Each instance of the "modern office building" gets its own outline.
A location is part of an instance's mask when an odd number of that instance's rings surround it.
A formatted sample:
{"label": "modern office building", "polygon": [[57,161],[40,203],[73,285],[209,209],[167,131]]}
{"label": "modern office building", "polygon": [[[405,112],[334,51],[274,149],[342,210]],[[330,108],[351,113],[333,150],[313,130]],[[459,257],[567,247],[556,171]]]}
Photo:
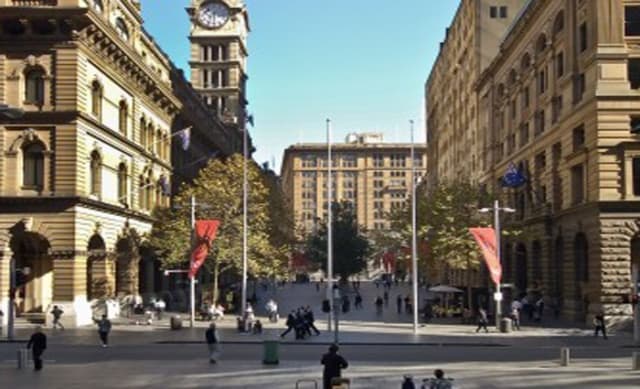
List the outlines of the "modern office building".
{"label": "modern office building", "polygon": [[[411,189],[411,173],[414,162],[419,178],[426,173],[426,159],[424,144],[415,144],[415,162],[410,159],[410,143],[384,143],[382,134],[372,133],[350,134],[344,142],[332,144],[334,181],[332,191],[334,201],[348,201],[354,204],[357,214],[358,223],[368,230],[387,230],[390,226],[385,214],[396,207],[403,207]],[[285,150],[281,171],[282,185],[292,207],[298,228],[305,232],[311,232],[317,225],[318,221],[326,218],[328,205],[327,179],[328,175],[327,152],[327,144],[316,143],[294,144]]]}

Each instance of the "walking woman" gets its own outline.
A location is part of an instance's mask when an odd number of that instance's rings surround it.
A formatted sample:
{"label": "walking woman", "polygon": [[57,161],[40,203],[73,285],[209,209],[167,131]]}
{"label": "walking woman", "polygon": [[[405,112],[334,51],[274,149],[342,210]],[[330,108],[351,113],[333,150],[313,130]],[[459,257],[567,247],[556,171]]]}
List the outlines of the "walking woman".
{"label": "walking woman", "polygon": [[220,340],[219,335],[216,330],[216,323],[211,323],[209,327],[205,333],[205,338],[207,343],[209,354],[209,362],[212,364],[216,364],[218,359],[220,355]]}

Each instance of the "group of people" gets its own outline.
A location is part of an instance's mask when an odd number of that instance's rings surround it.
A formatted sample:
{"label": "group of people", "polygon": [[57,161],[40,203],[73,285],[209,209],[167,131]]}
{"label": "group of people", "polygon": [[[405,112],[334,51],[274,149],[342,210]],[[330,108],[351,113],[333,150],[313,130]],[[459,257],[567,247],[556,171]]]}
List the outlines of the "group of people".
{"label": "group of people", "polygon": [[286,323],[287,329],[279,337],[284,338],[289,332],[294,331],[295,335],[295,339],[300,340],[312,335],[313,330],[317,336],[320,332],[315,325],[315,319],[313,311],[309,306],[305,307],[300,307],[296,310],[292,310],[287,317]]}

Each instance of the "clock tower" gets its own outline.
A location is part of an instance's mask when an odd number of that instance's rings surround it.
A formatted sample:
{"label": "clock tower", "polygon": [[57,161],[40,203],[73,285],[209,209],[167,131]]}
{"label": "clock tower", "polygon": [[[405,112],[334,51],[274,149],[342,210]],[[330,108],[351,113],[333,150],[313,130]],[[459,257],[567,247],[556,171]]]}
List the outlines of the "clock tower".
{"label": "clock tower", "polygon": [[248,52],[247,47],[247,38],[250,31],[248,12],[242,0],[191,0],[191,6],[186,9],[192,23],[189,37],[190,43],[190,54],[191,84],[219,119],[229,126],[244,130],[246,114],[246,82],[248,78],[246,68]]}

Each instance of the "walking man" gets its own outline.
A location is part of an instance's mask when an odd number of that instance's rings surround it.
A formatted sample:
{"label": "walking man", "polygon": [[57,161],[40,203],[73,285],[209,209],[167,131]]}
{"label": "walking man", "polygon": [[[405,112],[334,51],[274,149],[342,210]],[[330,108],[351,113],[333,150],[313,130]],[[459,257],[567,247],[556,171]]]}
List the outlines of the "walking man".
{"label": "walking man", "polygon": [[101,320],[97,321],[98,329],[99,336],[102,343],[102,347],[104,348],[108,347],[108,336],[112,326],[110,320],[107,319],[107,315],[102,315],[102,316]]}
{"label": "walking man", "polygon": [[402,313],[402,304],[403,302],[402,295],[399,294],[397,297],[396,301],[397,305],[397,313],[400,314]]}
{"label": "walking man", "polygon": [[60,319],[62,315],[64,312],[56,305],[54,305],[52,310],[51,313],[53,317],[52,327],[54,331],[55,330],[56,330],[59,325],[60,329],[64,330],[64,326],[60,323]]}
{"label": "walking man", "polygon": [[209,353],[209,362],[212,364],[216,364],[219,357],[220,352],[219,343],[220,341],[219,336],[216,330],[216,323],[211,323],[209,327],[205,333],[205,337]]}
{"label": "walking man", "polygon": [[479,308],[478,313],[478,326],[475,332],[479,332],[480,328],[484,328],[485,332],[488,333],[488,330],[487,326],[488,320],[486,311],[483,308]]}
{"label": "walking man", "polygon": [[339,347],[334,344],[329,347],[329,352],[326,354],[324,354],[321,360],[321,364],[324,365],[323,378],[323,389],[331,389],[332,387],[331,382],[333,378],[337,378],[341,377],[341,370],[348,368],[348,362],[341,356],[337,354]]}
{"label": "walking man", "polygon": [[294,311],[290,311],[292,312],[287,316],[286,324],[287,328],[279,337],[283,338],[291,331],[295,329],[296,318],[294,314]]}
{"label": "walking man", "polygon": [[32,350],[32,355],[34,363],[34,370],[37,371],[41,370],[43,366],[42,355],[44,351],[47,347],[47,337],[42,331],[40,326],[37,326],[34,334],[30,338],[27,344],[27,348]]}
{"label": "walking man", "polygon": [[310,330],[313,330],[316,334],[316,336],[320,335],[320,331],[318,330],[314,324],[315,320],[314,314],[310,307],[308,306],[307,306],[304,314],[304,318],[306,322],[309,329],[308,331],[310,336]]}
{"label": "walking man", "polygon": [[599,332],[601,331],[604,339],[607,340],[606,327],[604,312],[601,311],[601,312],[597,314],[594,318],[593,322],[595,327],[595,332],[594,336],[597,337]]}

